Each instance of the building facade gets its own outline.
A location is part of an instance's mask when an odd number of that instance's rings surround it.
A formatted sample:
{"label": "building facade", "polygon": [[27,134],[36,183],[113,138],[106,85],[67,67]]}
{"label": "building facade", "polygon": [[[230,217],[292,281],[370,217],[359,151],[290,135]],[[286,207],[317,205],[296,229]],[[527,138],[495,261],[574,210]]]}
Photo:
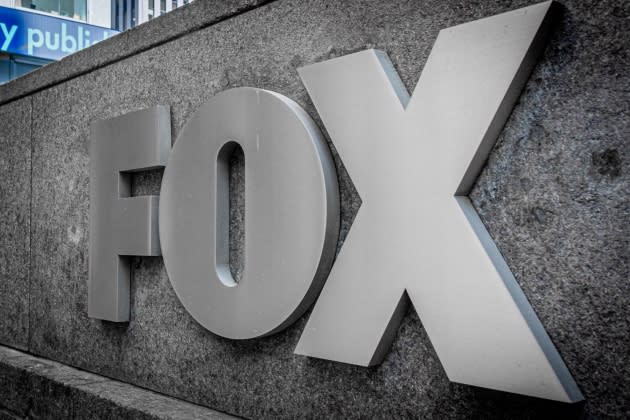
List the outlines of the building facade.
{"label": "building facade", "polygon": [[157,17],[167,13],[181,6],[188,4],[192,0],[112,0],[111,15],[112,28],[121,31],[129,29]]}
{"label": "building facade", "polygon": [[[0,35],[0,83],[4,83],[27,73],[64,56],[100,41],[121,31],[129,29],[188,3],[188,0],[110,0],[45,0],[0,0],[0,21],[5,29]],[[76,44],[61,45],[64,41],[63,37],[75,32]],[[17,42],[21,35],[23,39],[24,51],[19,50]],[[16,32],[10,32],[14,27]]]}
{"label": "building facade", "polygon": [[111,28],[111,6],[108,1],[96,0],[0,0],[0,6],[28,10],[65,18],[107,28]]}
{"label": "building facade", "polygon": [[[0,0],[0,20],[8,31],[2,33],[3,48],[0,52],[0,83],[4,83],[25,74],[68,54],[83,48],[98,40],[92,38],[90,43],[83,42],[70,45],[66,48],[61,47],[63,35],[61,31],[64,26],[66,31],[76,29],[84,36],[87,31],[92,33],[99,32],[114,35],[117,31],[105,31],[101,28],[107,29],[111,28],[111,8],[108,2],[97,0]],[[8,36],[17,37],[26,30],[25,42],[35,46],[27,47],[24,51],[19,50],[16,42]],[[61,54],[50,54],[50,50],[66,50]],[[37,36],[41,33],[41,42]],[[43,29],[58,28],[47,31]],[[14,27],[15,33],[9,30]],[[46,33],[50,34],[46,40]]]}

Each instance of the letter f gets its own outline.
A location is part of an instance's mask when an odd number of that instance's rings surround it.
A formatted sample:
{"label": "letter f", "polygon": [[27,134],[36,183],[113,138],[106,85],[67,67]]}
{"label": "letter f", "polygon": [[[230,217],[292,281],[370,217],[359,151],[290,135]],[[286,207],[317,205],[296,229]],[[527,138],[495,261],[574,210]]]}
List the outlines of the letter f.
{"label": "letter f", "polygon": [[549,27],[550,1],[534,6],[441,30],[411,99],[384,52],[370,50],[300,68],[300,75],[363,201],[352,227],[295,351],[299,354],[365,366],[379,364],[389,349],[409,296],[449,378],[456,382],[562,401],[576,401],[583,398],[569,372],[474,209],[467,196],[509,114],[545,42]]}
{"label": "letter f", "polygon": [[171,145],[169,107],[159,106],[149,109],[131,113],[112,119],[93,123],[91,127],[90,144],[90,227],[88,307],[88,317],[118,322],[128,321],[130,301],[130,269],[128,256],[161,256],[158,232],[158,196],[131,197],[130,172],[165,167]]}

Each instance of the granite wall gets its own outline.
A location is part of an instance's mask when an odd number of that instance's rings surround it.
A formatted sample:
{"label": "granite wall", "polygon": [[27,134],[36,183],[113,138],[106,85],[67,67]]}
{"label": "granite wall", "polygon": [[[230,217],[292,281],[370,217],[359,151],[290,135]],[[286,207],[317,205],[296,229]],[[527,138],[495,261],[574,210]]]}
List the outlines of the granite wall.
{"label": "granite wall", "polygon": [[[413,89],[439,29],[532,4],[525,0],[317,1],[280,0],[271,2],[199,1],[0,88],[0,343],[76,367],[247,418],[277,417],[384,418],[536,418],[552,415],[564,418],[624,418],[630,417],[630,71],[630,2],[563,0],[551,41],[543,54],[471,194],[473,203],[587,399],[584,403],[568,405],[449,383],[414,310],[409,311],[383,364],[371,369],[297,356],[292,353],[309,314],[286,330],[269,338],[240,342],[221,339],[199,326],[178,302],[159,257],[133,258],[132,321],[120,325],[87,318],[87,298],[89,178],[88,134],[90,122],[161,104],[170,105],[173,140],[198,106],[223,89],[239,86],[253,86],[280,92],[301,104],[323,127],[295,69],[301,66],[372,47],[386,51],[408,89]],[[342,199],[342,240],[361,201],[336,155]],[[134,194],[159,194],[160,170],[135,175]]]}

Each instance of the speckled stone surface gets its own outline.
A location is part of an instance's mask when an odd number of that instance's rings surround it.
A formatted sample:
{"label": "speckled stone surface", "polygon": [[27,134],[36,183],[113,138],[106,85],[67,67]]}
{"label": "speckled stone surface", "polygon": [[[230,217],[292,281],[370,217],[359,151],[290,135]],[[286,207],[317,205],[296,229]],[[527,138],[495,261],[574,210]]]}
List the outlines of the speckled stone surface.
{"label": "speckled stone surface", "polygon": [[26,98],[0,107],[0,341],[15,347],[25,349],[28,345],[29,308],[30,216],[31,174],[31,98]]}
{"label": "speckled stone surface", "polygon": [[75,419],[79,420],[98,419],[177,420],[194,420],[198,419],[217,420],[228,420],[234,417],[212,410],[175,399],[87,372],[81,371],[56,362],[40,358],[0,346],[0,419],[8,418],[55,419]]}
{"label": "speckled stone surface", "polygon": [[[498,1],[279,1],[250,11],[33,94],[33,180],[31,332],[30,352],[230,413],[250,418],[544,418],[622,418],[630,416],[630,167],[630,56],[630,4],[612,1],[562,1],[562,15],[548,47],[532,75],[470,197],[585,396],[585,404],[566,405],[449,383],[415,312],[410,309],[383,364],[370,369],[292,355],[308,314],[282,333],[264,339],[239,342],[218,338],[199,326],[178,302],[159,257],[133,259],[132,318],[126,325],[103,322],[87,318],[88,156],[88,123],[161,103],[171,106],[173,140],[196,108],[216,93],[233,86],[253,86],[277,91],[297,101],[320,123],[296,71],[297,67],[368,48],[386,50],[407,88],[413,89],[439,29],[530,4],[526,0]],[[361,202],[335,154],[341,190],[343,239]],[[135,176],[134,194],[159,193],[160,171]]]}

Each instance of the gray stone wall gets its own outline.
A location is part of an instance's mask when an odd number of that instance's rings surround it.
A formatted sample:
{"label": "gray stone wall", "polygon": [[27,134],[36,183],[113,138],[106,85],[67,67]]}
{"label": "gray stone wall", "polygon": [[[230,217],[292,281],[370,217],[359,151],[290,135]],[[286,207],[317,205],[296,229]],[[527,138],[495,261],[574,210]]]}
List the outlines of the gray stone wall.
{"label": "gray stone wall", "polygon": [[87,372],[76,369],[60,363],[30,355],[0,345],[0,420],[39,419],[65,419],[88,420],[117,419],[144,420],[233,420],[237,418],[214,410],[196,405]]}
{"label": "gray stone wall", "polygon": [[[321,124],[295,68],[370,47],[386,50],[409,91],[413,89],[439,29],[532,4],[523,0],[437,1],[333,1],[215,2],[199,0],[178,11],[0,88],[0,102],[0,342],[62,363],[236,415],[252,418],[276,417],[283,418],[532,418],[553,415],[564,418],[622,418],[630,416],[630,235],[630,6],[627,2],[562,0],[553,37],[530,79],[472,193],[472,201],[587,399],[583,404],[567,405],[449,383],[415,312],[410,309],[383,364],[370,369],[298,356],[292,353],[309,314],[288,329],[269,338],[240,342],[221,339],[199,326],[178,302],[159,257],[133,259],[132,321],[121,325],[87,318],[88,216],[89,179],[88,130],[90,122],[159,104],[171,105],[173,140],[198,106],[230,86],[253,86],[277,91],[300,103]],[[361,200],[337,157],[342,199],[342,238],[347,232]],[[135,176],[135,194],[159,193],[160,170]],[[174,26],[179,30],[160,35]]]}
{"label": "gray stone wall", "polygon": [[21,349],[27,349],[29,334],[29,278],[30,256],[31,144],[31,98],[26,98],[0,106],[0,335],[2,343]]}

